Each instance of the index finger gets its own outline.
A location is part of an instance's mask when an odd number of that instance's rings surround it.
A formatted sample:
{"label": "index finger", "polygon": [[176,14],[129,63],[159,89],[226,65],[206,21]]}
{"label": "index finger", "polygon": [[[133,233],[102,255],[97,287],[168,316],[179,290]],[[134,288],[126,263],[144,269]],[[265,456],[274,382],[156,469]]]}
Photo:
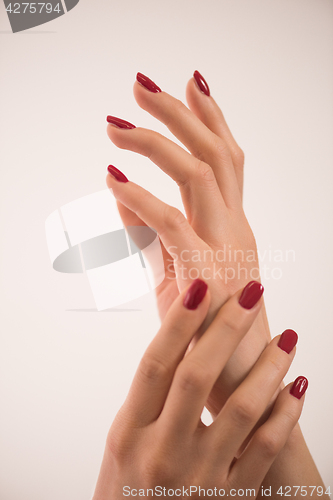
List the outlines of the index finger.
{"label": "index finger", "polygon": [[137,426],[146,426],[158,417],[164,405],[176,368],[184,356],[190,342],[202,323],[207,313],[210,301],[210,296],[207,285],[203,280],[196,279],[191,285],[181,292],[171,306],[159,331],[147,349],[140,363],[132,383],[129,394],[125,403],[128,413]]}

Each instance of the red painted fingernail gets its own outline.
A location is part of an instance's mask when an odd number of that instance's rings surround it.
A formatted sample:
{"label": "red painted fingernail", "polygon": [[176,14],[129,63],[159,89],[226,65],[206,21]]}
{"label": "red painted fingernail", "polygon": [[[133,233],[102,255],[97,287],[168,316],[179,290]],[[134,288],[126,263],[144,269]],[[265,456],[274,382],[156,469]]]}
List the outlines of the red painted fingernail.
{"label": "red painted fingernail", "polygon": [[199,279],[195,279],[189,288],[185,296],[183,304],[186,308],[191,310],[195,310],[202,301],[207,291],[208,287],[206,283]]}
{"label": "red painted fingernail", "polygon": [[122,182],[124,183],[129,182],[126,176],[118,169],[114,166],[113,165],[109,165],[107,168],[108,171],[117,181]]}
{"label": "red painted fingernail", "polygon": [[295,346],[297,342],[298,338],[298,336],[296,332],[290,329],[287,329],[282,333],[278,343],[278,347],[282,348],[281,349],[289,354]]}
{"label": "red painted fingernail", "polygon": [[142,85],[148,90],[154,93],[158,93],[163,91],[150,79],[146,76],[139,72],[138,72],[136,76],[137,81]]}
{"label": "red painted fingernail", "polygon": [[206,81],[200,73],[196,70],[193,75],[198,86],[201,92],[203,92],[205,95],[210,96],[210,90],[208,85]]}
{"label": "red painted fingernail", "polygon": [[299,399],[303,396],[306,391],[308,386],[308,382],[307,378],[303,376],[298,376],[295,380],[290,390],[290,394]]}
{"label": "red painted fingernail", "polygon": [[123,129],[131,129],[136,128],[136,126],[127,121],[121,119],[113,116],[107,116],[107,122],[116,126]]}
{"label": "red painted fingernail", "polygon": [[245,286],[239,299],[239,303],[242,307],[246,309],[250,309],[255,306],[255,305],[259,300],[264,292],[264,288],[262,284],[256,281],[251,281]]}

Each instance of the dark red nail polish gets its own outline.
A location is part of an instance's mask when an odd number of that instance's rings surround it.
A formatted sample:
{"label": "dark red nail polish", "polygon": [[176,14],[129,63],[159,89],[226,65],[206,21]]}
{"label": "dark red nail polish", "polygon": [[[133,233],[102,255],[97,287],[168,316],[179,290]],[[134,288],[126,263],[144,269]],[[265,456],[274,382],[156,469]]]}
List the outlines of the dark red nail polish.
{"label": "dark red nail polish", "polygon": [[264,288],[262,284],[256,281],[251,281],[245,286],[239,299],[239,303],[242,307],[246,309],[250,309],[255,306],[255,305],[259,300],[264,292]]}
{"label": "dark red nail polish", "polygon": [[146,76],[141,73],[138,72],[136,76],[137,81],[142,85],[148,90],[154,93],[158,93],[163,91],[150,79]]}
{"label": "dark red nail polish", "polygon": [[192,283],[185,296],[183,304],[186,308],[191,310],[195,310],[202,301],[207,291],[208,287],[206,283],[200,279],[196,279]]}
{"label": "dark red nail polish", "polygon": [[306,391],[308,386],[308,382],[307,378],[303,376],[298,376],[295,380],[290,390],[290,394],[299,399],[303,396]]}
{"label": "dark red nail polish", "polygon": [[107,116],[107,122],[116,126],[123,129],[131,129],[136,128],[136,126],[127,121],[121,119],[113,116]]}
{"label": "dark red nail polish", "polygon": [[282,333],[278,343],[278,347],[279,347],[284,351],[289,354],[295,346],[297,342],[298,338],[298,336],[296,332],[290,329],[287,329]]}
{"label": "dark red nail polish", "polygon": [[126,176],[118,169],[114,166],[113,165],[109,165],[107,168],[108,171],[117,181],[127,183],[125,182],[129,182]]}
{"label": "dark red nail polish", "polygon": [[210,90],[208,85],[206,81],[200,73],[196,70],[193,75],[197,84],[199,88],[205,95],[210,96]]}

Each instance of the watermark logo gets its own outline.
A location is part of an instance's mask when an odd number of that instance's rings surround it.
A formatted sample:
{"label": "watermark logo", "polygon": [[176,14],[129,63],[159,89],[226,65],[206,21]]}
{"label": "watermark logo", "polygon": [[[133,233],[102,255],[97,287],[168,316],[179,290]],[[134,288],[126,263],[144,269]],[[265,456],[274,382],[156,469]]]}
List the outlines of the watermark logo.
{"label": "watermark logo", "polygon": [[165,277],[164,263],[161,245],[156,231],[146,226],[124,227],[117,208],[116,201],[109,188],[78,199],[63,206],[49,215],[45,222],[46,238],[50,257],[54,270],[63,273],[85,273],[91,288],[97,309],[101,311],[130,301],[148,293],[159,285]]}
{"label": "watermark logo", "polygon": [[4,3],[13,33],[23,31],[49,22],[63,15],[75,7],[79,2],[79,0],[51,0],[47,2],[13,2],[6,0],[4,0]]}

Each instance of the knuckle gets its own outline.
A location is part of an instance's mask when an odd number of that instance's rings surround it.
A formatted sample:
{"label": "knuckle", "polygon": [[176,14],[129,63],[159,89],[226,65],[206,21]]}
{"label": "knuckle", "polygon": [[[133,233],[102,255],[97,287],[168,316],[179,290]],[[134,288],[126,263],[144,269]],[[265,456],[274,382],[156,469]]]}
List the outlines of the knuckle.
{"label": "knuckle", "polygon": [[141,218],[145,217],[144,216],[145,211],[145,207],[148,206],[150,200],[152,195],[148,191],[144,190],[140,190],[138,195],[137,195],[135,199],[133,196],[133,209],[137,215]]}
{"label": "knuckle", "polygon": [[161,452],[154,452],[143,462],[143,476],[149,482],[155,483],[157,480],[164,483],[167,483],[174,478],[173,461],[170,460],[169,455],[167,460],[166,456]]}
{"label": "knuckle", "polygon": [[278,419],[276,423],[276,427],[279,426],[279,431],[281,435],[290,433],[296,424],[301,414],[302,408],[299,404],[294,404],[297,402],[292,400],[292,405],[290,400],[284,400],[283,390],[278,397],[275,403],[275,408],[278,414]]}
{"label": "knuckle", "polygon": [[172,112],[175,111],[176,111],[179,113],[183,113],[184,111],[188,111],[186,107],[183,102],[179,99],[173,97],[172,100],[170,108],[172,108]]}
{"label": "knuckle", "polygon": [[286,364],[286,360],[281,358],[282,351],[270,355],[268,359],[268,362],[271,369],[278,374],[284,373]]}
{"label": "knuckle", "polygon": [[[163,143],[165,138],[157,132],[150,130],[145,130],[144,128],[142,134],[143,138],[140,145],[139,143],[137,152],[141,152],[152,162],[156,163],[157,152]],[[141,145],[141,149],[139,149],[140,147]]]}
{"label": "knuckle", "polygon": [[113,458],[114,459],[118,462],[120,462],[125,458],[126,454],[125,450],[127,449],[125,441],[122,438],[120,434],[114,435],[116,434],[110,434],[107,438],[107,446],[110,453]]}
{"label": "knuckle", "polygon": [[222,316],[220,322],[221,320],[221,328],[224,330],[228,330],[234,333],[236,333],[240,332],[242,324],[242,319],[241,321],[240,315],[230,314],[230,313]]}
{"label": "knuckle", "polygon": [[203,161],[199,159],[198,159],[194,166],[193,173],[195,178],[200,182],[211,183],[215,182],[215,177],[212,169],[208,164]]}
{"label": "knuckle", "polygon": [[167,113],[164,118],[164,122],[167,127],[171,127],[174,123],[175,121],[179,120],[182,114],[184,113],[185,107],[182,101],[178,99],[174,98],[172,98],[167,109]]}
{"label": "knuckle", "polygon": [[235,165],[240,168],[244,166],[245,156],[245,155],[243,151],[240,147],[237,147],[233,152],[233,157]]}
{"label": "knuckle", "polygon": [[292,407],[288,408],[285,408],[284,413],[284,418],[286,422],[286,427],[290,428],[291,429],[294,427],[298,420],[300,416],[300,413],[299,408],[295,407],[291,408]]}
{"label": "knuckle", "polygon": [[256,436],[257,445],[258,445],[260,449],[262,454],[267,458],[272,458],[276,456],[279,452],[281,448],[281,439],[278,434],[271,431],[268,432],[266,429],[262,428],[257,431]]}
{"label": "knuckle", "polygon": [[138,372],[139,370],[139,375],[143,380],[144,382],[152,384],[157,384],[162,381],[166,379],[169,375],[169,370],[167,366],[162,362],[154,357],[148,356],[144,356],[141,361],[139,365]]}
{"label": "knuckle", "polygon": [[258,412],[258,406],[257,402],[253,399],[246,397],[247,398],[237,396],[232,398],[231,407],[230,409],[233,420],[241,427],[253,427],[257,421],[259,417]]}
{"label": "knuckle", "polygon": [[210,384],[211,379],[211,375],[206,367],[200,365],[198,362],[189,361],[178,369],[178,383],[180,387],[183,391],[198,392],[200,393],[206,389]]}
{"label": "knuckle", "polygon": [[126,424],[126,419],[123,420],[121,417],[121,409],[115,420],[108,433],[106,441],[106,445],[112,457],[115,461],[119,463],[126,459],[132,447],[132,437]]}
{"label": "knuckle", "polygon": [[217,157],[221,159],[225,159],[225,157],[230,157],[230,151],[227,144],[224,140],[220,139],[214,143],[214,152]]}
{"label": "knuckle", "polygon": [[163,217],[165,225],[170,228],[183,228],[186,223],[187,222],[183,214],[177,208],[167,205],[164,212],[164,217]]}

